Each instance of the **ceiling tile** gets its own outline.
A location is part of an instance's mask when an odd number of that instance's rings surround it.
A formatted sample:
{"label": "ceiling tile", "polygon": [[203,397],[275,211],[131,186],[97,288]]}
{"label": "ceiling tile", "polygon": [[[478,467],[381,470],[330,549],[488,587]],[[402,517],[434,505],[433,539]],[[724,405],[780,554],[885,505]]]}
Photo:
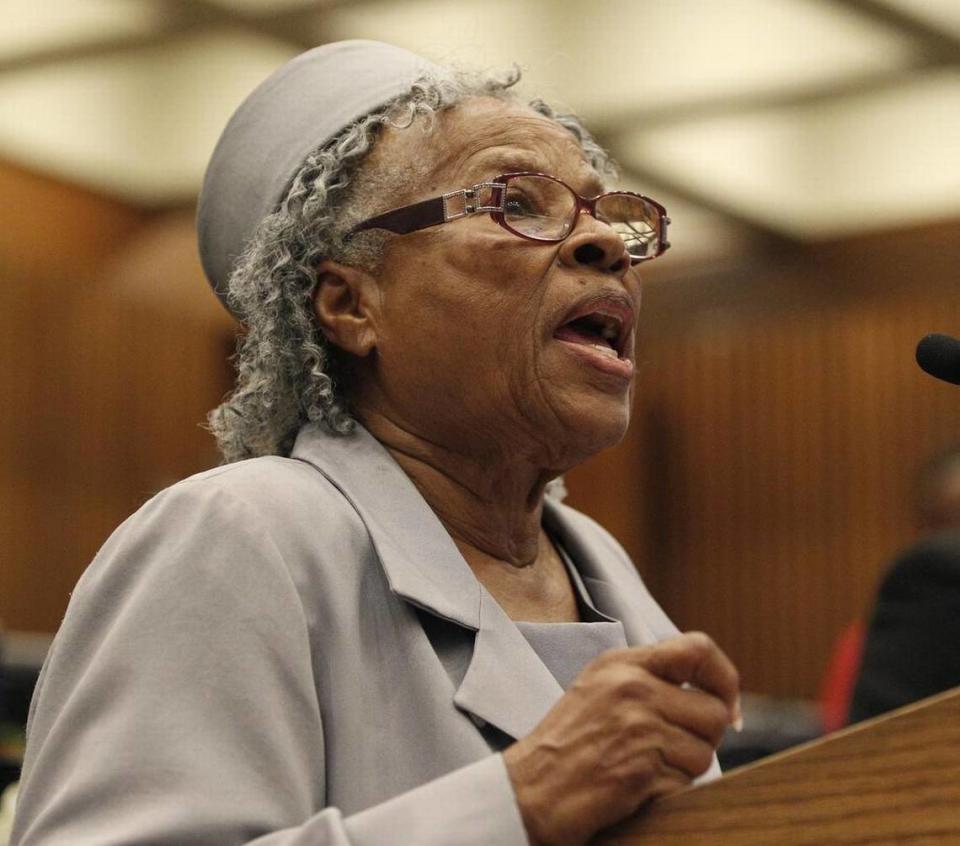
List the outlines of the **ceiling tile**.
{"label": "ceiling tile", "polygon": [[391,41],[437,59],[500,67],[516,61],[527,69],[531,88],[568,105],[586,117],[611,122],[626,111],[753,93],[802,89],[832,81],[862,77],[900,67],[913,56],[913,44],[885,27],[832,5],[801,0],[724,0],[677,0],[648,4],[633,0],[595,0],[586,14],[582,0],[413,0],[401,3],[379,1],[338,5],[322,17],[322,36],[332,39],[360,37]]}
{"label": "ceiling tile", "polygon": [[[668,183],[704,192],[710,200],[793,233],[812,236],[920,216],[952,214],[960,193],[955,176],[957,93],[954,75],[933,77],[914,86],[819,108],[794,108],[629,133],[617,131],[643,110],[735,97],[792,91],[899,70],[913,59],[913,43],[836,5],[806,0],[675,0],[654,5],[624,0],[594,0],[587,15],[582,0],[368,0],[352,3],[315,0],[214,0],[247,16],[281,9],[317,7],[316,40],[367,36],[401,44],[439,60],[503,68],[517,60],[525,69],[525,88],[578,111],[603,130],[620,161],[646,172],[659,167]],[[297,48],[248,31],[182,38],[166,46],[0,75],[0,155],[142,202],[161,203],[186,199],[196,191],[211,148],[235,104]],[[32,4],[0,1],[0,13],[16,5],[16,34],[7,26],[0,35],[0,55],[150,31],[164,3],[135,0],[47,0]],[[717,216],[657,195],[672,209],[674,250],[709,253],[743,233]],[[948,17],[960,4],[930,0],[888,0]]]}
{"label": "ceiling tile", "polygon": [[826,105],[770,111],[630,134],[619,139],[614,149],[623,164],[662,174],[664,178],[748,217],[760,219],[789,234],[817,238],[960,215],[960,70],[948,70],[913,79],[894,89],[833,101]]}
{"label": "ceiling tile", "polygon": [[39,51],[150,32],[162,22],[162,5],[146,0],[44,0],[40,2],[25,2],[21,0],[0,0],[0,58],[9,59]]}
{"label": "ceiling tile", "polygon": [[0,75],[0,150],[6,158],[135,200],[158,204],[194,196],[213,146],[232,111],[254,86],[297,51],[288,45],[242,32],[223,31],[217,34],[186,38],[162,47]]}

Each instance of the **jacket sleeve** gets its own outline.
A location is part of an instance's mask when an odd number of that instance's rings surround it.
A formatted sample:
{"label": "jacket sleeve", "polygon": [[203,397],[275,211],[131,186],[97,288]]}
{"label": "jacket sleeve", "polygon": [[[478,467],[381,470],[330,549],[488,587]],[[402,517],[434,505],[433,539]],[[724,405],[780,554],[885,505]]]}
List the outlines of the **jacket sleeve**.
{"label": "jacket sleeve", "polygon": [[457,843],[526,844],[526,836],[501,755],[493,755],[352,816],[326,805],[324,733],[312,669],[324,656],[313,654],[301,599],[279,551],[251,506],[214,486],[188,481],[158,495],[115,532],[78,584],[41,676],[31,709],[26,760],[11,844],[26,846],[97,844],[260,844],[264,846],[362,846],[401,842],[424,844]]}

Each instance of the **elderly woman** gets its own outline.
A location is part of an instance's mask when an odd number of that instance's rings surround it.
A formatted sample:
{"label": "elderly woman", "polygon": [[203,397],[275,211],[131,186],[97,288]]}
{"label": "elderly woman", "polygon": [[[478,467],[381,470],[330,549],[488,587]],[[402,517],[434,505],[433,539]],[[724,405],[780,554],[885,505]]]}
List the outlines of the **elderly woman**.
{"label": "elderly woman", "polygon": [[622,437],[630,420],[640,283],[635,267],[665,250],[665,210],[640,194],[606,191],[609,161],[575,119],[517,99],[506,80],[453,73],[396,48],[372,42],[343,42],[311,50],[281,69],[250,96],[228,124],[209,168],[199,210],[200,251],[213,287],[248,328],[239,351],[237,389],[210,418],[227,463],[158,494],[115,532],[77,586],[34,698],[15,844],[447,844],[580,843],[656,798],[716,771],[714,748],[738,712],[736,671],[704,634],[679,635],[647,592],[620,546],[596,524],[544,494],[552,479]]}

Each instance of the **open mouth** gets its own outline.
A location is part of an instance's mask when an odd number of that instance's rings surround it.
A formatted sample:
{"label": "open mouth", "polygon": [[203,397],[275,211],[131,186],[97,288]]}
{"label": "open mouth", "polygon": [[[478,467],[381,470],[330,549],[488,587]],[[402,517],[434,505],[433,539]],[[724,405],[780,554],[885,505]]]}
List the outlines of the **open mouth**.
{"label": "open mouth", "polygon": [[633,376],[634,370],[630,346],[635,315],[633,303],[625,296],[606,293],[598,297],[593,297],[574,307],[552,336],[566,345],[569,351],[597,370],[616,377],[628,380]]}
{"label": "open mouth", "polygon": [[623,330],[623,321],[619,317],[598,312],[591,313],[574,319],[561,326],[554,335],[557,339],[591,347],[602,354],[614,358],[622,358],[625,341]]}
{"label": "open mouth", "polygon": [[601,355],[614,359],[628,359],[628,344],[634,321],[634,311],[632,303],[625,297],[607,295],[580,303],[566,317],[554,334],[555,338],[569,343],[589,347]]}

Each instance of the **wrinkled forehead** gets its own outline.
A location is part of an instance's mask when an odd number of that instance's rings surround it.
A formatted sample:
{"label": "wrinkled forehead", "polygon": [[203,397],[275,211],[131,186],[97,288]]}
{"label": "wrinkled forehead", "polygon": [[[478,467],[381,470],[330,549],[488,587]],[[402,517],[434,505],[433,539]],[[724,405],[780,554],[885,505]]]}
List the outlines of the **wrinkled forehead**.
{"label": "wrinkled forehead", "polygon": [[422,133],[400,131],[389,142],[397,142],[394,152],[399,156],[409,156],[408,162],[420,160],[420,171],[431,188],[457,188],[483,181],[507,172],[520,171],[544,172],[559,177],[584,194],[596,194],[605,189],[603,179],[592,166],[578,140],[569,130],[521,102],[491,98],[471,98],[437,115],[425,139]]}

